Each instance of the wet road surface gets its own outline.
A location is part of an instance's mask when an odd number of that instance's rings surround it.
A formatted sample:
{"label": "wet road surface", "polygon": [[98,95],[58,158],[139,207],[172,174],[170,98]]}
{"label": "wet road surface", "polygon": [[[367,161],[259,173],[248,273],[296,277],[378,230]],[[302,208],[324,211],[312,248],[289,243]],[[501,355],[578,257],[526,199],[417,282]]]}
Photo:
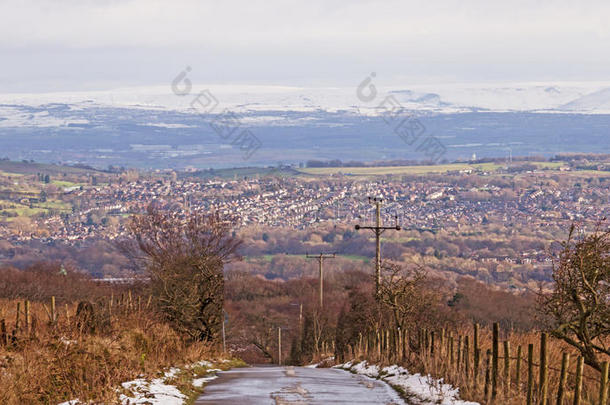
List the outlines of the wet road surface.
{"label": "wet road surface", "polygon": [[263,366],[259,367],[240,368],[218,373],[218,378],[210,382],[205,388],[205,392],[195,403],[196,405],[213,404],[270,404],[274,405],[305,404],[399,404],[405,403],[391,387],[380,381],[363,376],[336,369],[320,369],[297,367],[276,367]]}

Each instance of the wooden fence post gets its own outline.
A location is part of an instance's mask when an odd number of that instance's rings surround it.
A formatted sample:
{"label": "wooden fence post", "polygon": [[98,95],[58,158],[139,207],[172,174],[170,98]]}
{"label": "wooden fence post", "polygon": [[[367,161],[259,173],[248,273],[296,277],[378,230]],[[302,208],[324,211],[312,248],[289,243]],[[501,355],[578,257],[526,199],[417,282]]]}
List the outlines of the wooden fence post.
{"label": "wooden fence post", "polygon": [[498,373],[499,343],[499,324],[494,322],[493,327],[492,354],[492,399],[495,399],[497,395]]}
{"label": "wooden fence post", "polygon": [[26,333],[29,333],[30,329],[31,318],[30,309],[30,304],[29,300],[25,300],[24,307],[24,313],[25,323],[24,321],[25,329]]}
{"label": "wooden fence post", "polygon": [[17,332],[20,328],[20,318],[21,308],[20,310],[21,305],[20,302],[17,302],[16,307],[17,307],[16,310],[17,310],[16,315],[15,330],[17,330]]}
{"label": "wooden fence post", "polygon": [[386,330],[385,333],[385,339],[386,355],[386,359],[389,361],[391,353],[390,350],[390,335],[389,330]]}
{"label": "wooden fence post", "polygon": [[455,353],[453,351],[453,334],[449,335],[449,363],[452,367],[455,361],[453,356],[454,356]]}
{"label": "wooden fence post", "polygon": [[601,365],[600,390],[599,399],[599,405],[606,405],[608,396],[608,385],[609,369],[609,365],[608,361],[604,361]]}
{"label": "wooden fence post", "polygon": [[574,394],[573,405],[579,405],[581,400],[582,383],[583,377],[583,370],[584,364],[583,357],[581,356],[577,359],[576,376]]}
{"label": "wooden fence post", "polygon": [[479,344],[479,324],[475,322],[474,327],[473,346],[474,376],[475,381],[477,381],[479,374],[480,351]]}
{"label": "wooden fence post", "polygon": [[[475,393],[478,389],[479,378],[478,374],[475,373],[473,376],[473,382],[472,387],[473,385],[473,391],[475,391]],[[480,358],[481,354],[481,349],[477,349],[476,357],[479,358]]]}
{"label": "wooden fence post", "polygon": [[547,333],[543,332],[541,335],[540,356],[540,371],[539,375],[540,401],[539,401],[541,405],[547,405],[548,393],[548,356],[547,337]]}
{"label": "wooden fence post", "polygon": [[511,383],[510,364],[510,341],[504,341],[504,394],[506,398],[509,396],[510,387]]}
{"label": "wooden fence post", "polygon": [[386,329],[384,332],[384,349],[385,355],[384,353],[385,358],[389,360],[390,351],[389,330]]}
{"label": "wooden fence post", "polygon": [[489,403],[491,402],[491,396],[492,394],[490,389],[491,377],[491,361],[492,353],[490,349],[487,349],[486,356],[486,361],[485,380],[485,384],[484,393],[486,402]]}
{"label": "wooden fence post", "polygon": [[526,405],[533,405],[533,386],[534,382],[533,367],[533,350],[534,352],[533,344],[528,344],[528,371],[527,392],[527,396]]}
{"label": "wooden fence post", "polygon": [[447,359],[449,358],[451,353],[450,346],[450,341],[452,337],[452,332],[447,332],[445,342],[445,349],[444,347],[446,361],[448,361]]}
{"label": "wooden fence post", "polygon": [[560,377],[558,391],[556,401],[556,405],[563,405],[565,395],[565,391],[568,373],[569,363],[569,353],[563,353],[562,358]]}
{"label": "wooden fence post", "polygon": [[0,320],[0,342],[3,346],[7,346],[8,344],[8,336],[5,319],[1,319],[3,320]]}
{"label": "wooden fence post", "polygon": [[57,319],[56,308],[56,303],[55,296],[52,296],[51,299],[51,321],[54,325],[55,324]]}
{"label": "wooden fence post", "polygon": [[469,378],[470,370],[470,358],[469,351],[470,347],[469,342],[469,337],[467,334],[464,338],[464,353],[463,358],[465,366],[464,368],[467,380]]}
{"label": "wooden fence post", "polygon": [[424,329],[424,333],[422,337],[424,340],[424,354],[425,354],[427,358],[429,353],[430,355],[430,332],[428,332],[428,329]]}
{"label": "wooden fence post", "polygon": [[456,369],[458,373],[459,374],[462,362],[461,363],[462,349],[462,336],[460,335],[458,335],[458,340],[456,362]]}
{"label": "wooden fence post", "polygon": [[521,392],[520,381],[521,366],[522,348],[520,344],[517,348],[516,370],[515,381],[515,383],[517,388],[517,392]]}

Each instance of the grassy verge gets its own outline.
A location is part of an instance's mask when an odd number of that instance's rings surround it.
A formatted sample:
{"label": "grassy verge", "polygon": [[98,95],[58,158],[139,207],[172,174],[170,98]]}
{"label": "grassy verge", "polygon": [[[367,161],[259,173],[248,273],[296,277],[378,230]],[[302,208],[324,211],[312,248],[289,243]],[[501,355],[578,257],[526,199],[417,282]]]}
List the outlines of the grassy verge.
{"label": "grassy verge", "polygon": [[191,367],[187,367],[176,374],[176,376],[166,381],[169,384],[176,386],[182,394],[186,395],[185,405],[193,405],[197,399],[205,391],[205,383],[199,383],[198,380],[208,378],[214,375],[217,370],[224,371],[234,368],[247,366],[246,363],[239,359],[228,359],[206,364],[197,364]]}
{"label": "grassy verge", "polygon": [[[188,342],[175,332],[171,326],[158,318],[153,312],[141,307],[137,309],[135,298],[132,304],[125,302],[110,308],[107,300],[100,300],[94,305],[91,316],[76,315],[77,303],[58,304],[58,317],[56,322],[50,323],[50,303],[31,303],[27,328],[25,320],[25,302],[20,302],[19,322],[17,322],[17,300],[0,300],[0,322],[4,320],[8,343],[0,341],[0,403],[5,404],[43,403],[54,404],[78,398],[81,402],[108,403],[119,403],[121,383],[135,379],[150,380],[159,377],[159,371],[174,367],[180,368],[182,374],[177,377],[186,396],[192,398],[200,392],[186,382],[208,372],[203,368],[188,368],[188,366],[206,359],[218,358],[214,348],[201,342]],[[241,364],[235,360],[223,363],[219,361],[217,369]]]}

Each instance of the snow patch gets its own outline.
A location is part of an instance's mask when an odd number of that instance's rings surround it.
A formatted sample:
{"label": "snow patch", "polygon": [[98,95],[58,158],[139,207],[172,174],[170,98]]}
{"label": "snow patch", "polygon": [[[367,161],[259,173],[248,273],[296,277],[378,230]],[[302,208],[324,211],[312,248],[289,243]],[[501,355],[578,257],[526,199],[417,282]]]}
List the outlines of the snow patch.
{"label": "snow patch", "polygon": [[454,387],[449,384],[443,383],[443,379],[434,379],[430,375],[410,374],[407,369],[400,366],[394,365],[381,369],[376,365],[370,365],[365,361],[355,364],[351,361],[334,367],[348,370],[357,374],[380,379],[395,387],[402,389],[407,395],[412,403],[422,404],[459,405],[479,405],[478,403],[466,401],[459,399],[459,388]]}
{"label": "snow patch", "polygon": [[[183,405],[187,397],[175,386],[168,383],[174,378],[183,370],[190,370],[197,367],[205,367],[207,373],[212,373],[223,370],[216,368],[212,368],[214,363],[204,360],[184,366],[184,368],[173,367],[163,373],[162,377],[150,380],[143,378],[138,378],[121,384],[121,386],[133,395],[120,394],[119,403],[125,405],[145,404],[150,405]],[[205,377],[193,379],[191,384],[196,388],[201,388],[204,384],[217,378],[217,375],[209,375]],[[78,399],[68,401],[57,405],[77,405],[84,404]],[[219,362],[225,363],[231,361],[224,359]]]}
{"label": "snow patch", "polygon": [[[120,403],[126,405],[137,404],[182,405],[187,397],[179,391],[177,387],[165,383],[165,378],[158,378],[151,381],[143,379],[138,379],[128,382],[122,383],[122,387],[132,392],[136,396],[130,397],[121,393],[120,399]],[[164,374],[170,377],[175,374],[169,373]]]}
{"label": "snow patch", "polygon": [[214,376],[204,377],[196,379],[193,380],[192,383],[196,388],[200,388],[205,384],[217,378],[218,378],[215,374]]}

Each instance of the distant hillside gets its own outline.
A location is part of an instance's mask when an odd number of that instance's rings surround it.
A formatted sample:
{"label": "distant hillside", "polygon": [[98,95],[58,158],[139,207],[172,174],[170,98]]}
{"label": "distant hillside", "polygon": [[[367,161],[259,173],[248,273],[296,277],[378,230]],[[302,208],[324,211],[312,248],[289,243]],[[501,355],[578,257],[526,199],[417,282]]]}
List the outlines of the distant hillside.
{"label": "distant hillside", "polygon": [[71,174],[84,175],[92,173],[101,173],[99,169],[52,164],[32,162],[22,161],[0,160],[0,172],[30,175],[33,174],[42,173],[51,175],[64,174]]}

